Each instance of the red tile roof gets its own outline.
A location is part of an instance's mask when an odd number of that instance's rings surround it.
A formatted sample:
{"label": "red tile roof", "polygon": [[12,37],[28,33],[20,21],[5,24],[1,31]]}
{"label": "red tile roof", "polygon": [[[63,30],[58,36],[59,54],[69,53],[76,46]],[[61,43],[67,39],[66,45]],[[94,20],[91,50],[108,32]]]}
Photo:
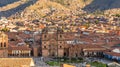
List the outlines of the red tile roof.
{"label": "red tile roof", "polygon": [[31,50],[31,48],[22,46],[23,47],[19,46],[17,47],[9,47],[8,50]]}

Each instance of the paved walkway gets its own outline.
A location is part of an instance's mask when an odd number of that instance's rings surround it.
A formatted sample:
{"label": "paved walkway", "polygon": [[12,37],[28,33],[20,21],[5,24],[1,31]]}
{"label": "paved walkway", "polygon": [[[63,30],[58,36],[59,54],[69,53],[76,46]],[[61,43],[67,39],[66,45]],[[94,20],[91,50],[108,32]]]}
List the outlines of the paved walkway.
{"label": "paved walkway", "polygon": [[50,66],[44,62],[45,61],[48,60],[49,60],[49,58],[44,60],[44,61],[42,60],[44,59],[38,58],[33,58],[34,62],[35,62],[35,66],[38,67],[61,67],[59,66]]}
{"label": "paved walkway", "polygon": [[[45,61],[49,61],[53,59],[48,58],[44,58],[44,61],[43,58],[38,57],[40,58],[38,58],[33,58],[35,63],[36,67],[61,67],[59,66],[49,66],[49,65],[45,63]],[[90,58],[92,59],[89,58],[85,60],[89,62],[93,61],[97,61],[107,64],[114,62],[103,58]],[[75,65],[77,67],[82,67],[86,65],[86,62],[82,63],[72,64],[70,65]]]}
{"label": "paved walkway", "polygon": [[87,61],[91,62],[92,61],[97,61],[107,64],[114,62],[114,61],[109,60],[104,58],[87,58]]}

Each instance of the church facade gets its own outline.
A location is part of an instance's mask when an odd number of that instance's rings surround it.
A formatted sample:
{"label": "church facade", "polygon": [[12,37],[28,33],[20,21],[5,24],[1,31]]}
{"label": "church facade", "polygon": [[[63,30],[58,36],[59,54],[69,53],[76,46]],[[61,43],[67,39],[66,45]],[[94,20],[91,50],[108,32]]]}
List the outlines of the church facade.
{"label": "church facade", "polygon": [[8,47],[8,36],[2,32],[0,32],[0,55],[1,59],[3,57],[8,57],[8,49],[7,51]]}

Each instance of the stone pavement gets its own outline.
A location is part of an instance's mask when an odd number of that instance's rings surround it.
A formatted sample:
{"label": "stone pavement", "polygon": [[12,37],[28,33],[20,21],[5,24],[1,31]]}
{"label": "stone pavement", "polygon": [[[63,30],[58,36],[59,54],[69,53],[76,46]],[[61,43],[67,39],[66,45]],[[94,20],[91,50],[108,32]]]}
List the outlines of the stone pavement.
{"label": "stone pavement", "polygon": [[35,65],[35,67],[61,67],[59,66],[50,66],[45,63],[46,60],[49,60],[49,58],[44,60],[40,58],[33,58]]}

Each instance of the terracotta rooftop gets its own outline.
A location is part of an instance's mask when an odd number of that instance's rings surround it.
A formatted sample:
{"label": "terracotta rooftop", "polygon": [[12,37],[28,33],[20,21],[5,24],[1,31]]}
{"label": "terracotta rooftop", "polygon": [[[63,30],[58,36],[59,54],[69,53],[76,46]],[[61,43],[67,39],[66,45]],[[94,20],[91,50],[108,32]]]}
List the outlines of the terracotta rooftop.
{"label": "terracotta rooftop", "polygon": [[31,50],[31,48],[24,46],[20,46],[16,47],[9,47],[8,50]]}
{"label": "terracotta rooftop", "polygon": [[26,34],[22,32],[9,32],[5,33],[8,35],[8,38],[16,38],[14,37],[19,36],[21,38],[25,39],[26,38],[30,38],[31,37],[30,34]]}

